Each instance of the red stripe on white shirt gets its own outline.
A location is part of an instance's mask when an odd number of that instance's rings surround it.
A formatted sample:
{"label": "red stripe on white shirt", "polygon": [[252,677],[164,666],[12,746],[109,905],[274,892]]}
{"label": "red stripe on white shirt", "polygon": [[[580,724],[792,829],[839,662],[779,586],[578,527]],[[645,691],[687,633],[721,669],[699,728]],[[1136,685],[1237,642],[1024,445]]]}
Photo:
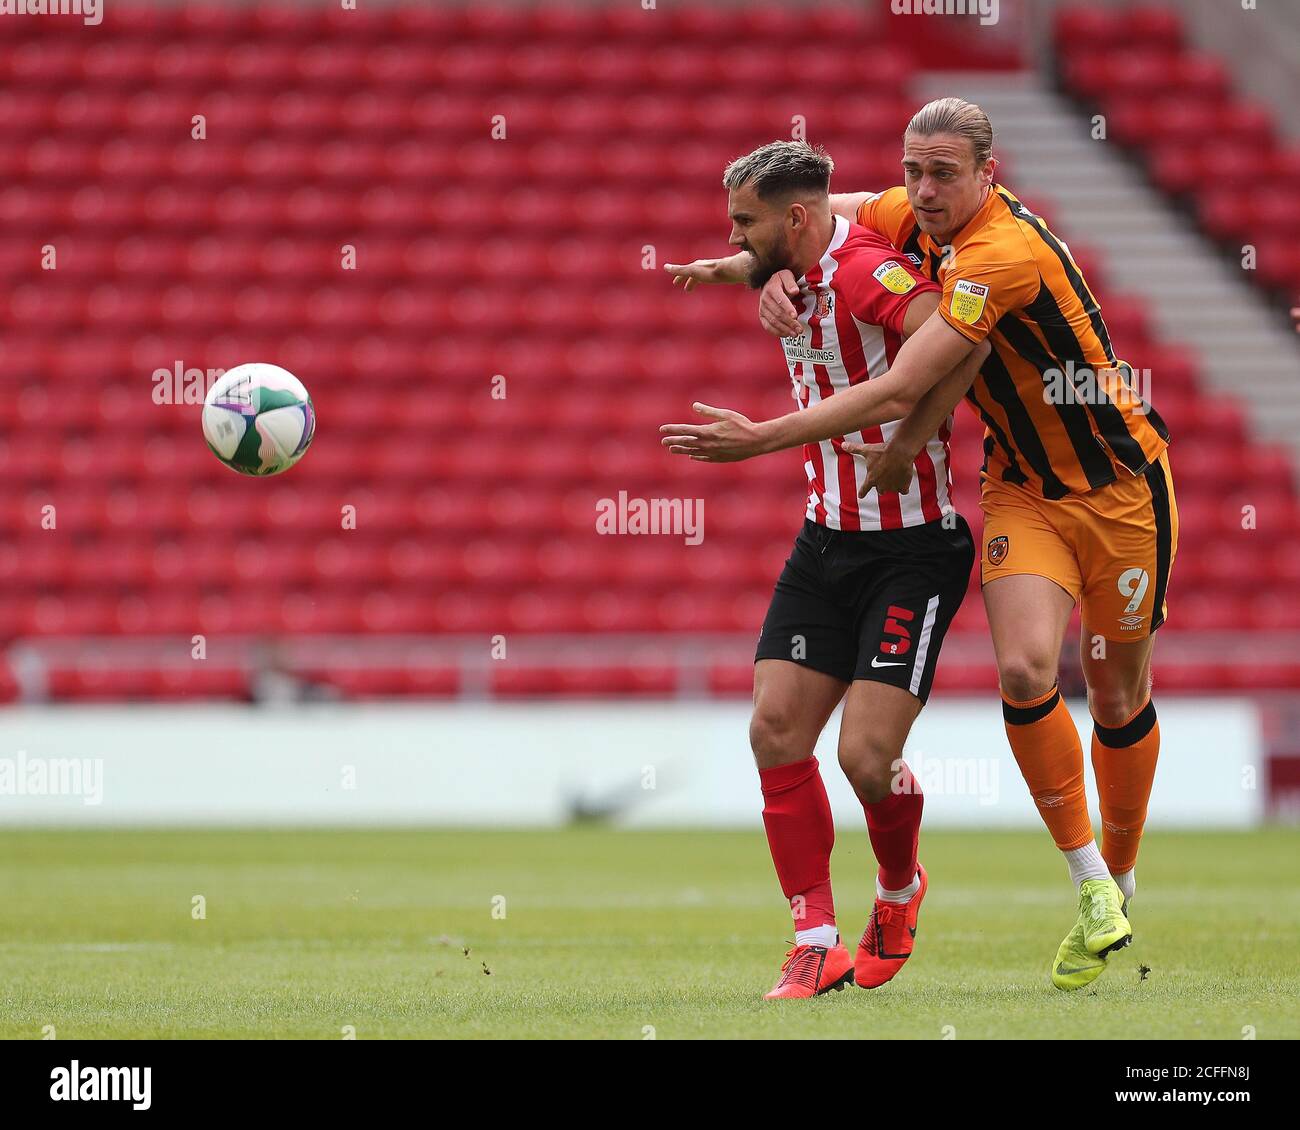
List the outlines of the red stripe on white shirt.
{"label": "red stripe on white shirt", "polygon": [[[880,237],[836,216],[833,237],[820,262],[798,281],[803,292],[796,300],[806,330],[802,336],[784,341],[789,370],[801,410],[855,384],[884,375],[901,346],[901,324],[908,300],[923,289],[936,289]],[[809,482],[806,517],[831,528],[849,530],[896,529],[937,520],[951,510],[948,464],[949,420],[915,458],[917,474],[908,493],[872,492],[861,500],[856,495],[865,477],[865,463],[842,452],[842,440],[870,443],[888,442],[898,427],[898,422],[805,446],[805,467]],[[890,264],[904,267],[916,284],[902,295],[885,285],[874,272],[889,270]]]}

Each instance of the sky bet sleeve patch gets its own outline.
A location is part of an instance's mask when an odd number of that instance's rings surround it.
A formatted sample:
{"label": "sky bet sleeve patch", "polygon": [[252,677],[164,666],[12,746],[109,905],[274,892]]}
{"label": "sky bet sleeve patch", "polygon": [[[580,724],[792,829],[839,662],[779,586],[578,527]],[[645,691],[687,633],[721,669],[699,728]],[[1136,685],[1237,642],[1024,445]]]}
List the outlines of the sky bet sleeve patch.
{"label": "sky bet sleeve patch", "polygon": [[895,294],[905,294],[916,286],[916,279],[902,266],[896,260],[888,260],[873,271],[873,277],[886,289]]}
{"label": "sky bet sleeve patch", "polygon": [[972,325],[978,322],[983,311],[989,290],[987,286],[966,280],[958,280],[954,287],[949,311],[956,320]]}

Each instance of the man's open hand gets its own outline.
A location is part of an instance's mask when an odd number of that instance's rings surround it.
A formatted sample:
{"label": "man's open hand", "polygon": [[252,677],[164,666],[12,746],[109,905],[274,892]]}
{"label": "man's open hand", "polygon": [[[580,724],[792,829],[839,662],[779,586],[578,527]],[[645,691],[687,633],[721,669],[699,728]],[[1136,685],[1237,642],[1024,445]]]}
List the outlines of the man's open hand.
{"label": "man's open hand", "polygon": [[762,288],[759,307],[760,322],[769,333],[779,337],[800,336],[804,330],[791,299],[799,294],[799,288],[791,271],[781,270],[774,274]]}
{"label": "man's open hand", "polygon": [[883,493],[905,493],[910,490],[914,474],[914,465],[900,453],[892,450],[888,444],[861,444],[845,440],[841,448],[846,452],[864,459],[867,465],[867,476],[859,492],[859,497],[865,497],[873,488]]}
{"label": "man's open hand", "polygon": [[744,256],[734,255],[726,258],[696,260],[688,264],[664,263],[664,270],[673,275],[673,286],[681,286],[688,293],[700,285],[734,284],[743,282],[746,276],[743,268]]}
{"label": "man's open hand", "polygon": [[660,427],[661,443],[670,453],[689,456],[693,460],[720,463],[740,461],[766,452],[765,437],[761,423],[755,423],[740,413],[696,403],[692,407],[695,412],[714,421],[707,424],[667,424]]}

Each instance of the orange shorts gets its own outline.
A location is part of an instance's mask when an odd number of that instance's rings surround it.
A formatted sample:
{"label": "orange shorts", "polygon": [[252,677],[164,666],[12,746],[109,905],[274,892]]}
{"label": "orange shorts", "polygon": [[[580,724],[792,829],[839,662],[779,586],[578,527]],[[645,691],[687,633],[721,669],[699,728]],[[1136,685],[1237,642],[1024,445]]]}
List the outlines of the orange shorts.
{"label": "orange shorts", "polygon": [[1177,547],[1178,517],[1167,451],[1141,475],[1122,479],[1084,494],[1070,494],[1059,500],[1048,500],[1017,486],[984,476],[980,504],[985,516],[980,573],[983,585],[1003,576],[1029,574],[1046,577],[1061,586],[1080,604],[1084,630],[1113,641],[1142,640],[1162,625],[1167,613],[1165,593]]}

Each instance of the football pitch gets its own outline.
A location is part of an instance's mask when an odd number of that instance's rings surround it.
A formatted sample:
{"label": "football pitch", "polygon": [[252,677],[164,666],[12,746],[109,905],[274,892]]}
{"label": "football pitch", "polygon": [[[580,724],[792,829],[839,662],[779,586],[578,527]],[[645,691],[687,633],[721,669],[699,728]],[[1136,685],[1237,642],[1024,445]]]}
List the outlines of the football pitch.
{"label": "football pitch", "polygon": [[[1189,1038],[1300,1038],[1300,893],[1293,879],[1300,831],[1280,828],[1240,834],[1151,833],[1144,844],[1134,911],[1135,941],[1093,986],[1069,996],[1050,987],[1047,965],[1076,914],[1063,865],[1044,833],[923,832],[921,857],[932,877],[913,960],[891,984],[870,992],[851,988],[810,1001],[764,1002],[792,935],[761,832],[625,832],[583,826],[563,831],[392,830],[0,831],[0,1036],[7,1038],[492,1038]],[[833,871],[841,927],[851,947],[864,925],[874,868],[864,828],[839,831]]]}

